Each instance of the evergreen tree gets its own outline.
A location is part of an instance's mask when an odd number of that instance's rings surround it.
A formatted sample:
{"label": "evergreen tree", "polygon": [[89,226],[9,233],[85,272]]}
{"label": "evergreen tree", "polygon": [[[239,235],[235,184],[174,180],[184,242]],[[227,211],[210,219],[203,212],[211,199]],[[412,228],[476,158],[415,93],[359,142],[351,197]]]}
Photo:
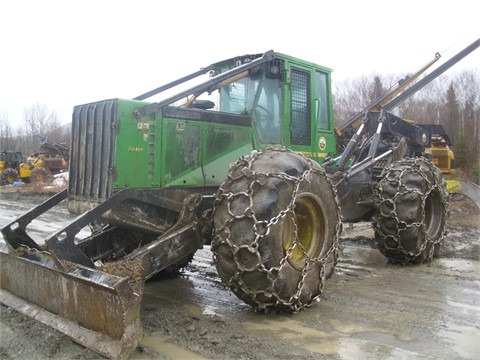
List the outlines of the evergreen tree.
{"label": "evergreen tree", "polygon": [[457,136],[453,136],[454,144],[457,140],[455,139],[464,131],[463,127],[463,123],[460,118],[459,106],[456,94],[454,85],[452,80],[446,94],[446,101],[442,112],[441,121],[447,134],[457,134]]}
{"label": "evergreen tree", "polygon": [[377,75],[376,75],[371,86],[369,93],[369,99],[372,103],[375,100],[380,99],[381,97],[385,92],[382,82],[379,76]]}
{"label": "evergreen tree", "polygon": [[468,141],[467,136],[463,133],[459,133],[456,137],[455,145],[454,147],[455,159],[456,167],[465,170],[466,164],[467,166],[468,154]]}

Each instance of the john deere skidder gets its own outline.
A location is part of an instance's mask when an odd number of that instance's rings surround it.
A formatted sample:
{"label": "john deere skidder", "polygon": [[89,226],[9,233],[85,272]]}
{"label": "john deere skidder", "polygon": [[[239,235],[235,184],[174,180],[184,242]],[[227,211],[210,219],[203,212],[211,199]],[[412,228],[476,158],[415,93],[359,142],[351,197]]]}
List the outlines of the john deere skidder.
{"label": "john deere skidder", "polygon": [[[6,244],[1,251],[1,302],[61,330],[78,342],[108,357],[125,358],[136,347],[142,336],[139,310],[144,281],[158,272],[181,268],[189,262],[197,249],[210,242],[219,276],[237,296],[255,308],[266,310],[297,311],[319,299],[337,260],[341,222],[372,221],[379,249],[391,262],[418,263],[431,260],[436,254],[443,238],[447,213],[447,195],[441,173],[423,152],[430,143],[424,130],[390,113],[398,94],[409,89],[424,69],[338,129],[334,129],[332,117],[331,71],[325,67],[272,51],[224,60],[131,100],[113,99],[77,106],[73,112],[68,188],[4,227],[2,231]],[[27,224],[63,199],[68,199],[68,211],[79,215],[74,221],[40,242],[27,234]],[[93,230],[90,237],[78,238],[78,232],[90,224]],[[479,45],[477,41],[455,58],[455,62]],[[177,88],[174,96],[160,96]]]}

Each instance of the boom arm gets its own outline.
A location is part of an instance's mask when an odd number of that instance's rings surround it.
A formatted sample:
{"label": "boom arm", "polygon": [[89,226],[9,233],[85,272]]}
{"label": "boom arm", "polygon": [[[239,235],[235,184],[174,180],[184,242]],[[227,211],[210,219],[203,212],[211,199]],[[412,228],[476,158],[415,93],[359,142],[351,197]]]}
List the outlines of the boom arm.
{"label": "boom arm", "polygon": [[379,111],[381,107],[387,111],[390,111],[428,84],[462,59],[468,55],[480,46],[480,38],[458,53],[436,69],[413,85],[409,87],[413,82],[440,58],[440,54],[436,54],[434,59],[419,70],[412,76],[402,82],[399,82],[397,86],[391,90],[381,98],[374,101],[361,111],[339,127],[336,131],[338,135],[341,135],[344,130],[351,127],[356,131],[360,127],[363,118],[366,113],[370,111]]}
{"label": "boom arm", "polygon": [[399,81],[396,86],[389,91],[380,98],[374,100],[365,108],[360,112],[354,115],[347,122],[343,124],[337,129],[337,133],[341,134],[342,131],[349,127],[353,127],[355,130],[359,128],[361,124],[365,114],[370,111],[379,111],[380,109],[385,107],[385,105],[390,103],[410,85],[423,73],[437,61],[442,56],[438,53],[436,53],[434,58],[428,63],[420,69],[412,76],[407,76],[406,78]]}
{"label": "boom arm", "polygon": [[40,141],[41,145],[59,153],[67,153],[69,152],[69,148],[67,145],[56,142],[49,139],[45,136],[41,135],[37,135],[40,139]]}
{"label": "boom arm", "polygon": [[402,94],[385,105],[385,110],[389,111],[399,105],[408,98],[414,94],[428,84],[455,64],[475,50],[480,46],[480,37],[470,45],[454,56],[415,84],[403,92]]}

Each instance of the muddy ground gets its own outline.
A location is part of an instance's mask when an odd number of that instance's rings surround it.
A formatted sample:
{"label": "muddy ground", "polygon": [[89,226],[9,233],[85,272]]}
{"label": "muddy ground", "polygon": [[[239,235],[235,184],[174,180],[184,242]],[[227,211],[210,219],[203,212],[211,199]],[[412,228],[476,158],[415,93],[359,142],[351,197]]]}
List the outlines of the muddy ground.
{"label": "muddy ground", "polygon": [[[431,263],[417,266],[404,266],[389,264],[375,247],[370,223],[355,224],[352,229],[346,223],[342,237],[342,253],[334,275],[327,281],[324,293],[320,302],[297,314],[265,314],[256,312],[239,300],[222,285],[214,267],[209,246],[196,253],[193,261],[179,277],[158,279],[146,283],[141,313],[144,329],[144,339],[130,359],[320,359],[478,359],[480,355],[480,212],[466,199],[458,196],[451,199],[451,218],[448,226],[449,230],[440,258]],[[0,328],[0,359],[98,359],[97,354],[76,344],[63,334],[1,305]],[[13,190],[0,192],[0,227],[46,197],[48,194],[30,195]],[[35,236],[48,235],[71,218],[63,206],[31,224],[31,231]]]}

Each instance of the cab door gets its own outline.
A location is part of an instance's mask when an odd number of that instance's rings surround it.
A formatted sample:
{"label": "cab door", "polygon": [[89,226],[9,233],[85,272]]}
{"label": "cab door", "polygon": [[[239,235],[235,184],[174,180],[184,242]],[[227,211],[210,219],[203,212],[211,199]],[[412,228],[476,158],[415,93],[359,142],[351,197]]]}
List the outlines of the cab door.
{"label": "cab door", "polygon": [[314,74],[314,88],[313,111],[313,117],[312,122],[314,129],[315,136],[313,145],[312,156],[317,162],[321,163],[324,161],[328,154],[336,154],[336,138],[334,134],[333,117],[332,113],[331,84],[330,72],[328,72],[317,69]]}
{"label": "cab door", "polygon": [[290,64],[287,74],[285,96],[284,100],[286,105],[286,122],[285,127],[288,131],[284,132],[284,141],[287,147],[295,151],[302,152],[307,156],[321,163],[325,158],[327,153],[333,153],[335,150],[335,139],[333,133],[333,126],[331,118],[330,76],[328,72],[323,72],[319,69],[303,67],[296,64]]}
{"label": "cab door", "polygon": [[304,152],[308,157],[312,152],[312,146],[314,138],[312,128],[312,111],[313,107],[312,96],[312,81],[311,70],[309,69],[291,65],[287,72],[285,98],[286,110],[285,119],[287,123],[285,127],[286,131],[284,141],[287,147],[295,151]]}

